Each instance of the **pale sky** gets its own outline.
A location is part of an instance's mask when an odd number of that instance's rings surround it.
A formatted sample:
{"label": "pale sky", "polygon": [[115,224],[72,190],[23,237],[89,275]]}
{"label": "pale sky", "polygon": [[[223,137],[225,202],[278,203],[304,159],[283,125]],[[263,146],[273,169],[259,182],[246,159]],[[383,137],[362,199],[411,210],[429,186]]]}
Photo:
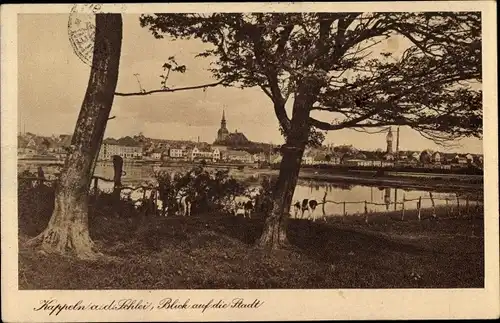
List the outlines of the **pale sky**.
{"label": "pale sky", "polygon": [[[194,140],[199,136],[201,141],[213,142],[220,124],[221,114],[224,107],[229,130],[243,132],[251,141],[279,143],[283,142],[270,99],[258,88],[246,89],[222,88],[164,93],[135,97],[115,97],[111,115],[117,118],[108,122],[105,137],[118,137],[142,133],[146,136],[154,138]],[[90,67],[80,60],[73,50],[68,39],[68,14],[39,15],[35,14],[19,15],[18,60],[18,80],[19,97],[18,102],[19,126],[30,132],[42,135],[72,133],[87,86]],[[167,39],[156,40],[148,30],[140,27],[138,15],[123,15],[123,40],[117,92],[138,92],[139,86],[134,74],[139,73],[142,87],[148,90],[160,88],[161,67],[169,56],[175,56],[179,63],[187,65],[187,73],[173,75],[168,82],[169,88],[215,82],[207,70],[208,60],[194,57],[203,45],[198,40],[173,42]],[[385,134],[367,134],[349,130],[328,132],[325,142],[337,145],[351,144],[357,148],[366,150],[385,149]],[[421,136],[417,132],[405,127],[400,128],[400,150],[418,150],[429,149],[447,151]],[[482,153],[482,140],[468,138],[459,142],[461,147],[450,149],[457,152]]]}

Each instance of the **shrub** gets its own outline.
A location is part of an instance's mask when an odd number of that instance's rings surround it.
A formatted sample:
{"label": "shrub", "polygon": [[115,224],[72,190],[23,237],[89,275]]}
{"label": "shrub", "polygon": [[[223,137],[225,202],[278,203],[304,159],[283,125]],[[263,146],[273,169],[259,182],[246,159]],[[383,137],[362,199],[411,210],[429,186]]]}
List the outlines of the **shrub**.
{"label": "shrub", "polygon": [[55,194],[54,188],[43,184],[32,187],[26,180],[20,180],[18,188],[18,210],[19,232],[30,236],[34,236],[42,232],[47,226],[53,211]]}
{"label": "shrub", "polygon": [[177,209],[177,204],[176,197],[179,191],[185,191],[194,201],[193,206],[197,212],[202,211],[220,211],[224,210],[228,199],[244,193],[248,185],[244,183],[240,182],[229,176],[229,170],[208,171],[200,166],[198,166],[183,174],[177,173],[173,176],[166,172],[159,172],[155,174],[156,179],[159,185],[159,196],[162,201],[164,206],[168,206],[169,210],[173,211]]}

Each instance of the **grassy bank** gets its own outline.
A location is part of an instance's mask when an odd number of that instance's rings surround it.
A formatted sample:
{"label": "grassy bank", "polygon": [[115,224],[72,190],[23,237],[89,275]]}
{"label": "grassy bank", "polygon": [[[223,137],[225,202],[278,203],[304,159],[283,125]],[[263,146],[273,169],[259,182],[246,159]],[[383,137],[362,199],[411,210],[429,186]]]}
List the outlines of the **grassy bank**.
{"label": "grassy bank", "polygon": [[347,216],[343,223],[337,218],[326,221],[289,220],[290,249],[270,252],[253,248],[253,244],[263,230],[263,219],[257,217],[250,220],[236,217],[219,217],[215,213],[191,218],[146,218],[131,214],[122,218],[111,217],[109,210],[104,207],[94,210],[89,218],[90,233],[99,248],[106,256],[96,261],[84,261],[53,255],[47,256],[25,247],[23,242],[43,229],[50,216],[51,206],[40,202],[47,198],[40,194],[20,208],[19,289],[180,289],[257,288],[481,288],[484,281],[483,220],[479,218],[444,218],[444,214],[438,214],[438,220],[432,220],[426,216],[419,222],[409,211],[402,222],[399,214],[371,214],[368,224],[364,223],[364,217]]}

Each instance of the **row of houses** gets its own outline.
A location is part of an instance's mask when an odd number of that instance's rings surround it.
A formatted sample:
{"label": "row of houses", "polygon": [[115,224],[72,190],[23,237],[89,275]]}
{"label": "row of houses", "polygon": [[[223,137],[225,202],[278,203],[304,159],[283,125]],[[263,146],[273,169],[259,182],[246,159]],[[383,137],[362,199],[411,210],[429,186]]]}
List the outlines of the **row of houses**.
{"label": "row of houses", "polygon": [[[211,146],[205,143],[193,143],[187,142],[180,145],[172,145],[159,140],[153,143],[142,141],[128,136],[119,139],[109,138],[103,140],[98,157],[99,160],[111,160],[113,155],[117,155],[128,160],[150,159],[157,160],[172,160],[195,161],[204,160],[208,162],[226,162],[251,163],[266,160],[266,156],[262,154],[251,154],[245,151],[227,149],[227,147],[219,146]],[[37,136],[33,134],[27,133],[28,134],[18,136],[18,158],[41,158],[64,159],[71,144],[71,135],[65,135],[46,137]]]}
{"label": "row of houses", "polygon": [[55,159],[61,159],[65,157],[67,150],[71,144],[71,135],[63,135],[47,137],[43,137],[30,133],[25,133],[27,134],[17,136],[18,144],[17,153],[19,158],[32,158],[36,156],[41,157],[51,157]]}
{"label": "row of houses", "polygon": [[[463,167],[468,165],[483,166],[483,156],[476,154],[461,154],[451,153],[431,152],[427,150],[420,152],[411,151],[409,152],[399,152],[398,155],[394,154],[386,154],[379,152],[361,151],[343,152],[335,151],[330,148],[320,148],[318,149],[310,149],[306,150],[302,158],[302,165],[346,165],[364,167],[381,167],[404,166],[424,166],[427,168],[432,168],[451,169],[451,167]],[[281,162],[281,156],[279,153],[271,154],[271,163],[274,164]]]}
{"label": "row of houses", "polygon": [[[103,141],[99,155],[99,160],[110,160],[113,155],[118,155],[125,159],[178,160],[190,161],[203,160],[213,162],[227,162],[250,163],[269,161],[272,165],[281,162],[281,154],[277,152],[259,153],[252,154],[243,150],[235,150],[222,145],[211,145],[202,142],[174,141],[147,138],[140,135],[132,137],[127,136],[119,139],[108,138]],[[476,154],[462,154],[435,152],[425,150],[421,152],[415,151],[401,151],[393,154],[389,154],[379,151],[360,151],[354,149],[340,150],[330,145],[319,148],[311,148],[306,150],[302,159],[302,165],[309,165],[325,164],[336,165],[343,164],[357,166],[372,166],[385,167],[397,165],[426,165],[430,167],[448,168],[452,166],[466,166],[471,164],[482,167],[484,156]],[[64,135],[43,137],[27,133],[18,137],[18,156],[29,158],[35,156],[51,156],[58,159],[63,159],[71,142],[71,135]]]}
{"label": "row of houses", "polygon": [[140,143],[129,137],[125,137],[117,140],[111,138],[103,141],[99,156],[99,160],[110,160],[113,155],[118,155],[125,159],[139,159],[162,160],[195,161],[205,160],[207,162],[227,162],[252,163],[265,160],[264,154],[251,154],[245,151],[227,149],[226,147],[211,146],[205,143],[190,145],[169,145],[159,142],[154,145],[150,145],[145,149]]}
{"label": "row of houses", "polygon": [[149,154],[149,157],[156,160],[172,160],[195,161],[203,160],[213,162],[226,162],[249,163],[253,163],[266,160],[266,156],[262,154],[251,154],[245,151],[226,149],[221,149],[217,147],[198,147],[196,146],[192,148],[180,147],[182,148],[172,148],[161,150],[156,150]]}
{"label": "row of houses", "polygon": [[[169,159],[191,161],[202,160],[217,162],[221,161],[249,163],[268,161],[272,163],[280,163],[282,154],[276,153],[270,155],[262,153],[253,154],[240,150],[232,150],[225,146],[215,145],[210,145],[206,143],[190,143],[179,145],[173,145],[159,141],[146,149],[136,140],[130,137],[126,137],[116,140],[107,138],[103,143],[101,150],[100,159],[109,160],[113,154],[119,155],[125,158],[148,158],[158,160],[165,160]],[[398,165],[409,165],[424,164],[430,167],[440,165],[440,168],[447,168],[446,165],[482,165],[483,161],[482,155],[433,152],[426,150],[421,152],[413,151],[405,152],[401,151],[397,154],[383,154],[367,151],[339,152],[330,147],[307,149],[302,159],[303,165],[310,165],[325,164],[336,165],[343,164],[357,166],[374,166],[385,167]]]}

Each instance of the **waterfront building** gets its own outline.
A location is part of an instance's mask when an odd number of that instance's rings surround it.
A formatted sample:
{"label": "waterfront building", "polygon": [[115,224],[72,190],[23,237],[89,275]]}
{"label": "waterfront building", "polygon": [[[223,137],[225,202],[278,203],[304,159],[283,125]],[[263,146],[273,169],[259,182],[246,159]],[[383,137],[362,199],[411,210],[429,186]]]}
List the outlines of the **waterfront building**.
{"label": "waterfront building", "polygon": [[253,156],[249,153],[245,151],[231,150],[227,150],[222,155],[224,160],[230,162],[232,162],[253,163]]}
{"label": "waterfront building", "polygon": [[221,160],[221,151],[217,148],[212,148],[212,159],[215,163],[216,162]]}
{"label": "waterfront building", "polygon": [[469,164],[472,164],[474,161],[474,156],[471,154],[467,154],[464,156]]}
{"label": "waterfront building", "polygon": [[464,165],[468,164],[468,160],[465,156],[461,156],[457,154],[457,156],[456,154],[453,160],[453,162],[459,165]]}
{"label": "waterfront building", "polygon": [[18,136],[18,140],[17,153],[19,157],[21,157],[25,155],[29,155],[34,154],[36,153],[36,149],[32,147],[28,146],[28,142],[30,142],[21,136]]}
{"label": "waterfront building", "polygon": [[441,154],[437,151],[433,153],[431,157],[432,162],[436,164],[441,164]]}
{"label": "waterfront building", "polygon": [[305,153],[302,158],[302,164],[305,165],[311,165],[313,164],[315,160],[313,156],[309,155],[305,155]]}
{"label": "waterfront building", "polygon": [[257,154],[253,154],[253,161],[258,163],[259,162],[264,162],[269,160],[265,153],[255,153]]}
{"label": "waterfront building", "polygon": [[213,158],[213,154],[211,149],[206,147],[194,147],[191,151],[191,153],[190,160],[203,159],[208,160],[212,160]]}
{"label": "waterfront building", "polygon": [[118,140],[111,138],[104,139],[99,152],[98,160],[111,160],[113,155],[117,155],[125,159],[137,159],[142,157],[142,147],[133,139],[129,137],[125,137]]}
{"label": "waterfront building", "polygon": [[346,158],[348,159],[344,159],[343,163],[346,165],[355,166],[373,166],[373,161],[371,160],[360,159],[356,159]]}
{"label": "waterfront building", "polygon": [[169,157],[176,159],[178,159],[183,158],[184,154],[184,151],[180,148],[171,148],[169,151]]}
{"label": "waterfront building", "polygon": [[271,153],[270,158],[270,163],[273,164],[277,164],[281,163],[282,157],[283,156],[279,153]]}
{"label": "waterfront building", "polygon": [[163,151],[159,149],[154,150],[151,154],[151,158],[158,160],[162,159],[163,153]]}

